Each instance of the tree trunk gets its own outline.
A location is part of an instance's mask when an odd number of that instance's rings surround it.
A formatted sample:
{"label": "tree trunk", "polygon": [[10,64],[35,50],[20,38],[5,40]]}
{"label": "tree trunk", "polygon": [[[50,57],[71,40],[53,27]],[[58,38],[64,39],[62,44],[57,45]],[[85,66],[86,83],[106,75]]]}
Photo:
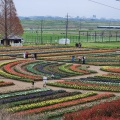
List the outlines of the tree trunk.
{"label": "tree trunk", "polygon": [[5,46],[9,46],[10,44],[8,39],[4,39],[3,45]]}

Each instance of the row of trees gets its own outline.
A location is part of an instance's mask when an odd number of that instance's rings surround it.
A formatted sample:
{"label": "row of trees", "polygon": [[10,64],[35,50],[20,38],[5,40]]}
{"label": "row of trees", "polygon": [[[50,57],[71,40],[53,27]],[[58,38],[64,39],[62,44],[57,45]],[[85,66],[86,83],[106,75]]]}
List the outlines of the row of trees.
{"label": "row of trees", "polygon": [[4,40],[3,44],[6,46],[8,46],[10,44],[9,41],[9,36],[14,35],[12,36],[17,35],[22,35],[24,31],[19,19],[17,15],[16,9],[14,4],[13,1],[14,0],[0,0],[0,33],[1,35]]}

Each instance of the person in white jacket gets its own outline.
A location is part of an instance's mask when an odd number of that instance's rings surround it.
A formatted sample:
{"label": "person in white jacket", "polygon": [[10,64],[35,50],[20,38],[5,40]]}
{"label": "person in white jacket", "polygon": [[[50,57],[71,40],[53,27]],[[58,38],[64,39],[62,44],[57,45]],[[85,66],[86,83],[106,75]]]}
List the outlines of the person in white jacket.
{"label": "person in white jacket", "polygon": [[47,80],[47,76],[44,75],[43,78],[43,87],[46,87]]}

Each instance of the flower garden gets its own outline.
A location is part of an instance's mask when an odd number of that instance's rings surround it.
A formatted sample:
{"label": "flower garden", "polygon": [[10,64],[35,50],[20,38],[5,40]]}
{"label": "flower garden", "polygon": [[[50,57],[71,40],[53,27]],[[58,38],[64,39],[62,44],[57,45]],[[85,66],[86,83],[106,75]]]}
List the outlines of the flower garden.
{"label": "flower garden", "polygon": [[[0,54],[7,57],[1,57],[0,70],[0,91],[0,102],[1,110],[8,114],[7,116],[1,115],[1,120],[3,116],[5,120],[9,119],[18,120],[16,119],[29,120],[30,117],[32,120],[80,120],[85,120],[89,119],[94,120],[104,120],[108,119],[113,120],[120,120],[120,115],[119,107],[120,101],[120,53],[119,49],[101,49],[85,48],[63,47],[55,47],[50,46],[46,47],[24,47],[16,49],[17,48],[11,48],[4,50],[0,50]],[[27,88],[20,90],[17,89],[12,91],[6,91],[1,89],[8,87],[16,86],[16,81],[26,84],[30,83],[34,79],[36,83],[41,84],[43,75],[46,75],[48,78],[47,87],[43,89],[42,85],[32,88],[34,87]],[[86,64],[82,64],[82,61],[78,61],[78,56],[86,56]],[[28,51],[29,55],[29,59],[23,59],[23,51]],[[31,53],[37,53],[37,60],[31,59]],[[98,67],[100,71],[104,72],[104,74],[99,74],[96,69],[91,69],[91,66],[95,68]],[[74,55],[75,59],[73,62],[71,56]],[[51,78],[51,74],[54,74],[54,79]],[[13,82],[8,82],[9,79]]]}

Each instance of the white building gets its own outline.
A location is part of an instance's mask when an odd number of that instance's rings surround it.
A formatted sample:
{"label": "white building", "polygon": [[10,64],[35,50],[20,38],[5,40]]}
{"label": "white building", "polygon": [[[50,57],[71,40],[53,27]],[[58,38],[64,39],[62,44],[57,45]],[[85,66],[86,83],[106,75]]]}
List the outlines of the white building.
{"label": "white building", "polygon": [[66,38],[68,39],[64,38],[60,38],[62,39],[59,39],[58,43],[61,44],[70,44],[70,39]]}

